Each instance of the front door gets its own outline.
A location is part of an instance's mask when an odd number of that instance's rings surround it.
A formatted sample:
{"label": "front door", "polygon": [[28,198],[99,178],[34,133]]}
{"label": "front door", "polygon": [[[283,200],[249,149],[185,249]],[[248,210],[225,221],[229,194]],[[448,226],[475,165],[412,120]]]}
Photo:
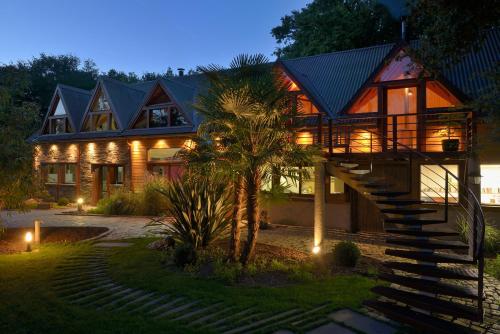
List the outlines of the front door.
{"label": "front door", "polygon": [[95,205],[100,199],[104,198],[108,198],[113,192],[113,191],[122,187],[124,183],[124,167],[120,165],[92,165],[93,181],[92,201]]}

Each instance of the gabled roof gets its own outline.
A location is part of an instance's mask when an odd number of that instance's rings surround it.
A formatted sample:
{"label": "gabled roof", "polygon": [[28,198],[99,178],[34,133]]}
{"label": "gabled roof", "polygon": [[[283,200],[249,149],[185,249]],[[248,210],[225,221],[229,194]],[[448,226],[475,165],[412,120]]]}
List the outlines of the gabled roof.
{"label": "gabled roof", "polygon": [[126,129],[126,128],[138,107],[146,94],[148,87],[147,85],[138,85],[135,87],[119,81],[105,77],[100,77],[92,97],[87,105],[85,112],[81,120],[79,130],[83,129],[85,119],[88,113],[91,112],[92,104],[101,90],[106,96],[110,105],[112,112],[116,118],[117,126],[122,130]]}
{"label": "gabled roof", "polygon": [[284,66],[285,70],[292,78],[310,97],[319,109],[333,117],[347,104],[361,87],[368,79],[376,69],[378,69],[394,48],[395,43],[332,53],[279,61]]}
{"label": "gabled roof", "polygon": [[81,118],[86,107],[90,99],[91,91],[89,91],[61,84],[58,84],[51,100],[48,110],[46,114],[42,125],[42,129],[45,127],[47,120],[51,115],[51,112],[54,107],[54,103],[56,103],[58,96],[61,101],[67,114],[70,123],[74,131],[78,131],[78,125],[80,124]]}

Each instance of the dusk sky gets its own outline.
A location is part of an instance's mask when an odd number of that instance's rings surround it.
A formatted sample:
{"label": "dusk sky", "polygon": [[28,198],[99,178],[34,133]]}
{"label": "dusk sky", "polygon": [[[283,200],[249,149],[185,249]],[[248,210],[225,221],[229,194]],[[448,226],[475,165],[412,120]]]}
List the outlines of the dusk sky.
{"label": "dusk sky", "polygon": [[232,57],[240,53],[262,53],[271,58],[277,44],[269,31],[280,22],[280,18],[293,10],[303,8],[310,0],[184,0],[180,1],[162,0],[97,0],[77,1],[63,0],[35,1],[17,0],[1,2],[0,17],[0,38],[3,46],[0,50],[0,64],[30,59],[44,52],[48,54],[73,54],[83,59],[92,58],[100,69],[106,71],[113,68],[127,72],[131,71],[141,74],[146,71],[165,72],[167,67],[189,69],[201,65],[212,63],[227,65]]}

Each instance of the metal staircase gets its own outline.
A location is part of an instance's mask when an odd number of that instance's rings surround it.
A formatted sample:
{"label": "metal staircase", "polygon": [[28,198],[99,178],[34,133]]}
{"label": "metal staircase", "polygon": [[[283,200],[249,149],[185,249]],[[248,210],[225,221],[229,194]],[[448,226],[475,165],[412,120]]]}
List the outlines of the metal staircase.
{"label": "metal staircase", "polygon": [[[406,153],[399,154],[398,159],[402,156],[411,172],[415,157],[420,158],[428,164],[439,166],[440,171],[431,182],[444,183],[444,192],[435,195],[437,205],[431,207],[419,199],[412,198],[412,180],[408,181],[407,189],[399,189],[392,185],[395,180],[373,176],[371,167],[373,161],[359,160],[354,153],[338,158],[333,158],[328,167],[329,174],[342,179],[345,183],[377,205],[384,217],[384,232],[395,236],[388,237],[386,241],[390,248],[386,249],[386,254],[394,257],[395,261],[388,261],[383,264],[391,272],[380,274],[379,278],[389,283],[389,286],[377,286],[372,290],[382,298],[365,302],[366,306],[384,314],[389,318],[410,325],[427,333],[473,333],[472,329],[450,322],[451,318],[458,318],[481,322],[483,318],[483,269],[484,265],[483,250],[485,223],[480,203],[470,188],[442,165],[422,153],[400,143],[394,143],[400,148],[406,149]],[[443,227],[444,223],[450,222],[450,202],[453,202],[453,216],[467,221],[470,231],[468,241],[464,243],[456,231]],[[459,192],[458,198],[452,197]]]}

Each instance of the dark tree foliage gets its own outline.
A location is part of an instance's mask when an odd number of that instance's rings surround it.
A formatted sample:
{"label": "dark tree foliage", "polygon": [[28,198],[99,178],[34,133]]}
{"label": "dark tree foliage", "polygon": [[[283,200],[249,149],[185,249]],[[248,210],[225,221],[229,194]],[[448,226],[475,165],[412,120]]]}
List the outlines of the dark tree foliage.
{"label": "dark tree foliage", "polygon": [[298,57],[369,46],[384,43],[393,42],[399,38],[399,22],[391,16],[387,8],[373,0],[315,0],[299,11],[292,11],[291,15],[287,15],[281,18],[281,24],[272,29],[272,34],[280,45],[275,52],[278,57],[289,58]]}
{"label": "dark tree foliage", "polygon": [[26,140],[35,130],[39,126],[38,105],[29,101],[29,76],[26,72],[14,65],[8,65],[0,69],[0,154],[0,210],[5,208],[23,210],[24,201],[35,193],[37,188],[32,168],[32,147]]}
{"label": "dark tree foliage", "polygon": [[135,83],[139,81],[140,80],[136,73],[132,72],[126,73],[122,71],[118,71],[114,69],[110,69],[106,74],[107,77],[123,82],[128,83]]}
{"label": "dark tree foliage", "polygon": [[420,48],[414,52],[425,65],[428,71],[439,69],[443,66],[443,58],[450,64],[459,61],[462,56],[475,48],[479,47],[489,29],[500,26],[500,0],[478,0],[474,1],[464,0],[410,0],[410,14],[409,21],[411,30],[418,32],[417,36],[420,42]]}

